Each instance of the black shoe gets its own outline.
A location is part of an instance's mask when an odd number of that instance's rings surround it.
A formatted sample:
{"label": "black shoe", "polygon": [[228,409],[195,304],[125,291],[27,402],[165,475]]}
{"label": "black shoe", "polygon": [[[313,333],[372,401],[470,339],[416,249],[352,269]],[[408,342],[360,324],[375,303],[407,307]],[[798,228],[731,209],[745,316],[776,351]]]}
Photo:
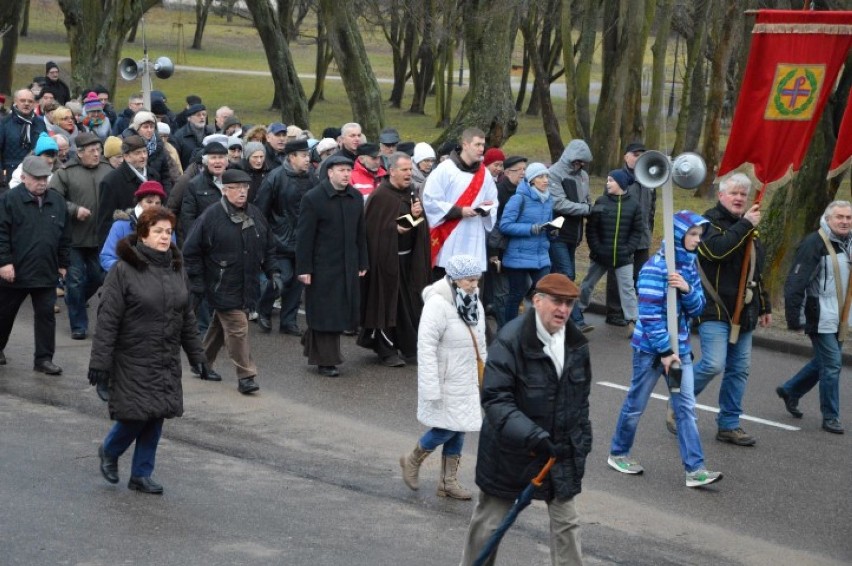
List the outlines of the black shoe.
{"label": "black shoe", "polygon": [[50,360],[46,360],[35,363],[33,369],[34,371],[42,373],[49,375],[58,375],[62,373],[62,368],[56,365]]}
{"label": "black shoe", "polygon": [[1,349],[0,352],[0,365],[6,365],[7,363],[7,361],[4,353]]}
{"label": "black shoe", "polygon": [[190,364],[190,370],[192,374],[196,376],[200,376],[201,372],[201,364]]}
{"label": "black shoe", "polygon": [[605,320],[606,324],[622,327],[627,326],[629,321],[619,316],[607,316]]}
{"label": "black shoe", "polygon": [[138,491],[149,494],[162,494],[164,490],[163,486],[153,480],[149,477],[131,477],[128,483],[128,488],[132,490]]}
{"label": "black shoe", "polygon": [[403,367],[406,365],[405,362],[396,355],[392,355],[385,358],[381,359],[381,364],[387,367]]}
{"label": "black shoe", "polygon": [[239,379],[238,384],[238,390],[240,393],[245,395],[253,393],[259,390],[259,385],[255,382],[253,377],[248,377]]}
{"label": "black shoe", "polygon": [[838,418],[832,418],[823,420],[822,427],[825,431],[836,434],[844,434],[845,430]]}
{"label": "black shoe", "polygon": [[318,371],[320,375],[327,377],[337,377],[341,374],[336,366],[318,366]]}
{"label": "black shoe", "polygon": [[802,418],[803,414],[798,408],[798,400],[793,398],[788,394],[784,388],[780,386],[776,388],[776,393],[784,402],[786,410],[795,418]]}
{"label": "black shoe", "polygon": [[288,326],[280,328],[279,332],[282,334],[295,336],[299,337],[303,336],[303,331],[299,327],[295,326]]}
{"label": "black shoe", "polygon": [[74,340],[85,340],[87,337],[87,333],[84,331],[73,331],[71,334],[71,338]]}
{"label": "black shoe", "polygon": [[118,459],[107,455],[104,450],[103,444],[101,444],[98,449],[98,453],[100,460],[100,471],[103,476],[109,483],[116,484],[119,482],[118,467]]}
{"label": "black shoe", "polygon": [[208,368],[207,374],[206,378],[200,375],[198,377],[203,380],[211,381],[216,382],[221,382],[223,377],[211,368]]}
{"label": "black shoe", "polygon": [[271,332],[271,322],[269,318],[259,315],[256,321],[260,329],[263,333],[267,333]]}

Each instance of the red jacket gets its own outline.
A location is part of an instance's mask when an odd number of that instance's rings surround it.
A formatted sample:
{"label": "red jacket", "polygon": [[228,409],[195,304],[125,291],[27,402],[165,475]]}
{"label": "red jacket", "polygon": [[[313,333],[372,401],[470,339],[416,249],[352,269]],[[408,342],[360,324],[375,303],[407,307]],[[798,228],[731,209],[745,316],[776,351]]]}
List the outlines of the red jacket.
{"label": "red jacket", "polygon": [[350,184],[361,193],[365,201],[369,196],[378,186],[382,178],[386,176],[387,172],[380,166],[376,172],[369,171],[359,160],[355,163],[350,180]]}

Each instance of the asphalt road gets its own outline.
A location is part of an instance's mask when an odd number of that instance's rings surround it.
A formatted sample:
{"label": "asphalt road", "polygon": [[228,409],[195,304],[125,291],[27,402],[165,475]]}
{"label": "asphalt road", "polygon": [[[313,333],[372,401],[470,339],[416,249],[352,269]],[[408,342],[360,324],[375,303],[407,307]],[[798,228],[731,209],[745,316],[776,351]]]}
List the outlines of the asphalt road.
{"label": "asphalt road", "polygon": [[[261,391],[251,398],[238,395],[233,371],[220,359],[216,369],[226,377],[223,383],[202,382],[185,373],[185,417],[166,422],[155,477],[166,486],[164,497],[146,496],[104,482],[97,471],[96,448],[109,426],[106,410],[85,379],[91,341],[72,342],[65,313],[59,314],[56,362],[66,370],[59,378],[31,372],[32,336],[29,308],[20,313],[0,374],[0,564],[361,564],[455,564],[459,557],[472,504],[438,498],[434,492],[441,460],[433,455],[423,467],[420,492],[411,492],[401,483],[397,456],[411,449],[424,428],[416,422],[416,367],[380,368],[371,354],[344,337],[345,362],[341,379],[323,379],[305,365],[297,338],[251,332]],[[597,315],[586,316],[599,329],[590,335],[594,377],[591,404],[595,441],[578,506],[582,517],[584,550],[588,564],[847,564],[852,562],[852,530],[849,526],[851,435],[837,436],[821,431],[816,391],[802,400],[803,420],[789,418],[773,389],[806,361],[782,348],[753,350],[753,371],[746,400],[747,413],[766,422],[745,421],[742,426],[759,440],[753,449],[715,442],[713,413],[699,410],[699,423],[708,467],[725,472],[724,481],[703,490],[686,489],[675,440],[664,428],[664,400],[652,400],[640,426],[634,452],[647,470],[642,477],[620,475],[605,464],[609,441],[630,375],[630,348],[620,329],[605,326]],[[548,564],[546,511],[537,502],[524,513],[501,547],[501,564]],[[465,446],[461,482],[472,489],[477,435],[470,434]],[[849,371],[844,367],[840,406],[850,406]],[[717,406],[715,381],[698,402]],[[122,479],[129,475],[129,456],[121,460]]]}

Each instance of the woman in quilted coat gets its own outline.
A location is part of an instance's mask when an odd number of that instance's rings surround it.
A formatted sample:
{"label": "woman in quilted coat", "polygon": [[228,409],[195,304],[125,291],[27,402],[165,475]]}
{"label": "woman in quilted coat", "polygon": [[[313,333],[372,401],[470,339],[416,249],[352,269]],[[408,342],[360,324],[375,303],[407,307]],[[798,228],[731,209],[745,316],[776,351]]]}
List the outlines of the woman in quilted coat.
{"label": "woman in quilted coat", "polygon": [[180,348],[184,348],[191,364],[202,364],[202,371],[206,371],[205,360],[190,299],[181,255],[171,240],[176,218],[168,209],[157,207],[144,211],[138,219],[135,233],[121,240],[117,247],[118,261],[110,271],[103,286],[89,366],[89,379],[92,384],[108,385],[110,417],[116,422],[99,448],[100,470],[107,482],[118,483],[118,459],[135,441],[135,446],[128,489],[160,495],[164,488],[151,478],[164,419],[183,415]]}
{"label": "woman in quilted coat", "polygon": [[478,358],[484,363],[486,351],[484,310],[477,293],[481,269],[479,260],[471,256],[459,255],[451,258],[446,267],[446,276],[423,290],[424,305],[418,331],[418,421],[431,428],[421,437],[412,452],[400,458],[403,480],[410,489],[417,490],[419,486],[418,474],[421,464],[439,446],[443,445],[441,475],[437,491],[438,496],[470,500],[472,495],[459,484],[457,476],[465,433],[480,430],[482,421],[479,397]]}

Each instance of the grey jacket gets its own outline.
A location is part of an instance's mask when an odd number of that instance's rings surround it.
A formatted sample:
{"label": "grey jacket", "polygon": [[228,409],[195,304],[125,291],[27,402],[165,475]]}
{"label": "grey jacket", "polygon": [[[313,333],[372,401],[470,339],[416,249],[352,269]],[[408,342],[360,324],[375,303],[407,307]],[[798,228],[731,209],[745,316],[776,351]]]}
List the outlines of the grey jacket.
{"label": "grey jacket", "polygon": [[576,245],[582,240],[583,230],[583,218],[590,216],[592,203],[590,198],[589,177],[587,172],[582,169],[574,171],[571,162],[579,160],[587,162],[592,161],[592,153],[586,142],[579,139],[570,141],[557,162],[552,165],[548,171],[549,191],[553,198],[553,206],[554,216],[565,216],[565,222],[559,234],[564,240]]}

